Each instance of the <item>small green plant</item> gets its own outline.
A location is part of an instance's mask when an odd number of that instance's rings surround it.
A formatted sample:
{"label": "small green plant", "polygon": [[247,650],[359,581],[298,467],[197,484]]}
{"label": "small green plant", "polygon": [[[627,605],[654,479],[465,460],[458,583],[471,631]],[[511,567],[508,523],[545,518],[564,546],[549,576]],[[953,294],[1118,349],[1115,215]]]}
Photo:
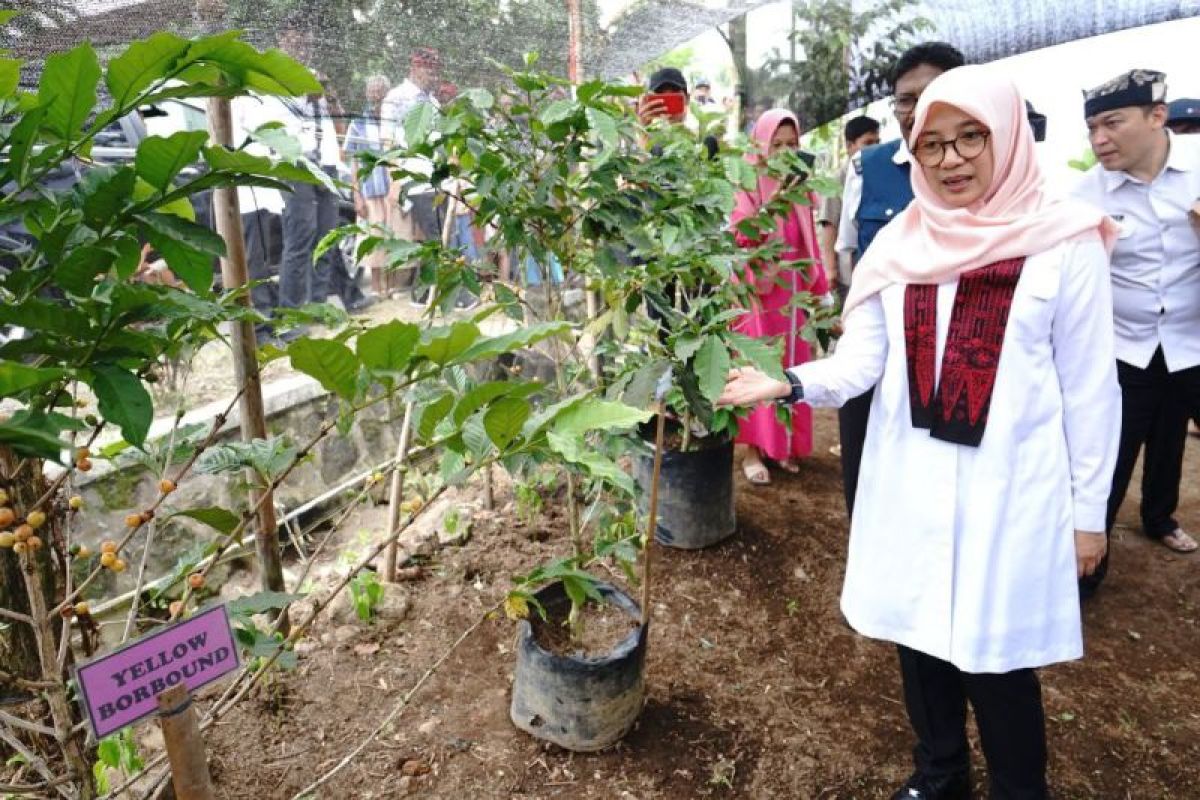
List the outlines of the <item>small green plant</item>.
{"label": "small green plant", "polygon": [[538,486],[532,481],[524,481],[514,484],[514,495],[516,507],[516,514],[521,521],[527,524],[532,524],[540,518],[544,510],[544,501]]}
{"label": "small green plant", "polygon": [[97,750],[97,760],[93,765],[92,770],[97,789],[101,793],[108,793],[111,789],[108,777],[108,770],[116,770],[123,778],[135,774],[143,769],[144,764],[130,728],[126,728],[120,732],[100,740]]}
{"label": "small green plant", "polygon": [[371,570],[362,570],[349,584],[353,606],[360,621],[371,624],[375,616],[377,607],[383,597],[384,587],[380,581],[377,573]]}

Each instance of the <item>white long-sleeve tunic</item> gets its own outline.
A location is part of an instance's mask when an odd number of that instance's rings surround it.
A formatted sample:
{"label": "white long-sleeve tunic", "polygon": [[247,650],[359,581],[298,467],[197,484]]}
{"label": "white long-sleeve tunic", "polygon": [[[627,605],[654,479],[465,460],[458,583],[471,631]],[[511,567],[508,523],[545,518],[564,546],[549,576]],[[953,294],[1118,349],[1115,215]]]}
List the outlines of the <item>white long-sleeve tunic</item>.
{"label": "white long-sleeve tunic", "polygon": [[[913,428],[910,414],[903,319],[905,286],[893,284],[849,314],[835,356],[792,368],[811,406],[838,406],[877,384],[865,443],[852,526],[841,608],[850,624],[863,635],[895,642],[948,661],[964,671],[997,673],[1078,658],[1083,654],[1073,531],[1102,531],[1119,436],[1121,400],[1115,371],[1112,305],[1107,256],[1098,237],[1088,235],[1028,258],[1014,293],[985,432],[979,448],[932,439],[928,430]],[[937,295],[937,367],[939,375],[957,283],[940,284]]]}

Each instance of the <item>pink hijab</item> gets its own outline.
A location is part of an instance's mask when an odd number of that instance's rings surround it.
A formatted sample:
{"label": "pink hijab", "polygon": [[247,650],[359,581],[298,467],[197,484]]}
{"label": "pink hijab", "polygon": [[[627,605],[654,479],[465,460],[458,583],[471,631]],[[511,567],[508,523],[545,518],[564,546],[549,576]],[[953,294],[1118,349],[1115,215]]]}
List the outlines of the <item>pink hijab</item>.
{"label": "pink hijab", "polygon": [[924,128],[933,103],[952,105],[989,127],[995,163],[992,184],[984,198],[968,208],[954,209],[944,205],[927,182],[922,168],[914,161],[911,174],[915,200],[879,233],[855,271],[844,313],[890,284],[942,284],[972,270],[1003,260],[1040,253],[1059,243],[1090,232],[1099,233],[1110,253],[1117,234],[1117,226],[1099,211],[1078,201],[1050,202],[1043,192],[1043,177],[1037,161],[1032,131],[1026,120],[1025,103],[1016,86],[994,66],[965,66],[945,72],[925,89],[918,104],[912,138],[914,143]]}
{"label": "pink hijab", "polygon": [[[777,108],[768,111],[761,115],[754,125],[751,136],[757,147],[746,155],[746,160],[757,169],[769,152],[771,142],[779,127],[786,121],[794,125],[798,135],[802,131],[797,116],[787,109]],[[777,188],[779,181],[760,175],[756,192],[739,191],[736,196],[733,218],[736,221],[757,214],[764,198],[769,197]],[[812,207],[796,205],[792,208],[799,227],[801,240],[805,250],[804,257],[818,263],[820,258]],[[773,235],[781,238],[787,221],[781,219]]]}

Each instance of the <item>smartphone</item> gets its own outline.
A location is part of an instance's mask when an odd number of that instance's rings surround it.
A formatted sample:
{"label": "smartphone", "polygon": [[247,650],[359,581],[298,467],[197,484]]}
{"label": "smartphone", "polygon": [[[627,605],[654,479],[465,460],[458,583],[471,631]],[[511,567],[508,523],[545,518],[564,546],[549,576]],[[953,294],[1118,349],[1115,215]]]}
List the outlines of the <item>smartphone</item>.
{"label": "smartphone", "polygon": [[645,96],[645,102],[649,103],[654,100],[661,100],[664,104],[667,116],[677,116],[684,113],[686,96],[680,93],[650,93]]}

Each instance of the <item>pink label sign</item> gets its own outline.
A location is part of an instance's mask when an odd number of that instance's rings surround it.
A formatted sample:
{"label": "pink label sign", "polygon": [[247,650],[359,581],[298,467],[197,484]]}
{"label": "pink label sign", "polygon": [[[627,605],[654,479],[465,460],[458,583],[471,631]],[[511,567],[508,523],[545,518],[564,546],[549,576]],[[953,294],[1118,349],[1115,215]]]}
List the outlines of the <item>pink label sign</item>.
{"label": "pink label sign", "polygon": [[101,738],[155,713],[157,709],[156,696],[168,688],[182,683],[192,692],[238,668],[240,659],[226,607],[224,603],[203,611],[188,619],[156,631],[117,650],[77,667],[76,677],[83,703],[97,738]]}

